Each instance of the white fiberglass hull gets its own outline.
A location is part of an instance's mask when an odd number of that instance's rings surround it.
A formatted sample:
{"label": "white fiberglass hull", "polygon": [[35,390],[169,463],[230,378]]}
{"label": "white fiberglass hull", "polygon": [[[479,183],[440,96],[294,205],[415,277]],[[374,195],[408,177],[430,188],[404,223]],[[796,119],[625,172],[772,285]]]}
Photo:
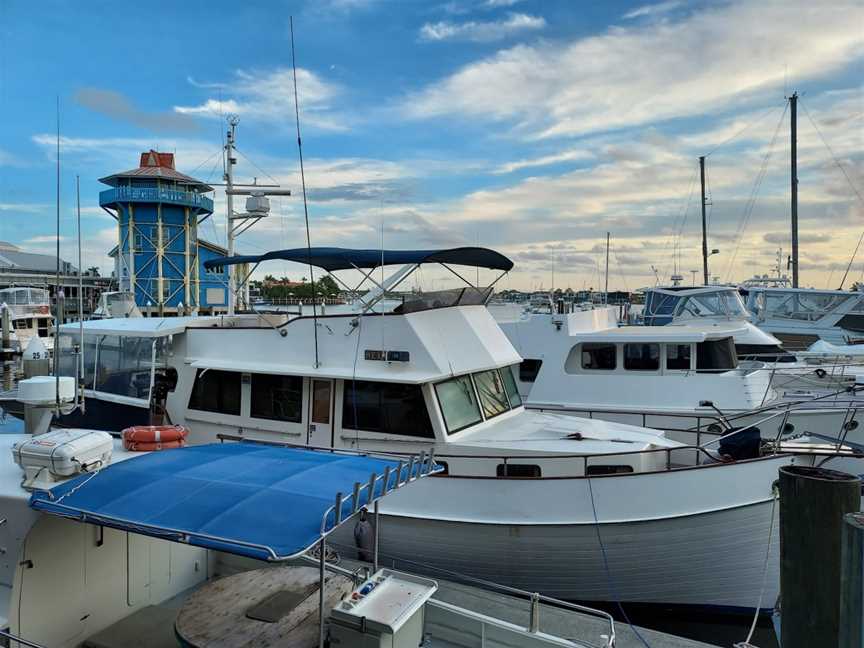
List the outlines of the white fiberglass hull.
{"label": "white fiberglass hull", "polygon": [[[603,524],[598,528],[606,555],[606,563],[598,539],[597,525],[499,525],[423,520],[415,518],[385,516],[380,537],[382,565],[403,560],[405,568],[446,570],[568,600],[664,604],[733,609],[756,609],[762,584],[772,503],[768,502],[688,517],[641,522]],[[775,525],[761,608],[772,608],[779,592],[779,547]]]}
{"label": "white fiberglass hull", "polygon": [[[798,460],[780,456],[766,459],[657,472],[586,478],[514,479],[477,479],[454,477],[433,477],[392,495],[382,504],[381,559],[384,565],[399,561],[415,570],[446,570],[571,600],[610,601],[752,610],[757,607],[764,574],[765,588],[761,608],[773,608],[779,588],[778,547],[776,518],[765,572],[773,498],[772,485],[780,467]],[[345,544],[348,533],[335,539]]]}

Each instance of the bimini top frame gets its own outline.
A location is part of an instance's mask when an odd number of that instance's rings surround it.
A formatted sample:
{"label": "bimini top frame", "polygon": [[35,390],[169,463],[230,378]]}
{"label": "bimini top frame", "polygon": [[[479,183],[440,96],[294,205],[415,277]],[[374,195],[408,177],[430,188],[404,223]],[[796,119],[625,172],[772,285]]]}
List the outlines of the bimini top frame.
{"label": "bimini top frame", "polygon": [[[376,285],[377,290],[371,290],[363,299],[365,313],[382,299],[387,291],[392,291],[421,265],[427,263],[438,263],[474,289],[481,290],[449,266],[456,265],[500,270],[501,274],[486,289],[493,287],[514,266],[513,261],[492,249],[477,247],[464,247],[434,250],[408,250],[354,249],[331,247],[313,247],[271,251],[261,255],[249,255],[215,258],[205,262],[205,268],[209,269],[251,262],[254,266],[248,278],[261,262],[272,260],[292,261],[321,268],[346,290],[356,294],[365,281],[369,280]],[[362,280],[354,287],[349,286],[332,272],[341,270],[358,270],[362,275]],[[379,284],[372,276],[374,269],[389,265],[399,265],[404,266]]]}

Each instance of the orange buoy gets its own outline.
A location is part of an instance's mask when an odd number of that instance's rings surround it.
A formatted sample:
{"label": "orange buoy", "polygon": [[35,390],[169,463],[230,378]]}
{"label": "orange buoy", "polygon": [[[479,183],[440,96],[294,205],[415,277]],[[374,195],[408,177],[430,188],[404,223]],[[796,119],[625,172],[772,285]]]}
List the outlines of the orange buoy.
{"label": "orange buoy", "polygon": [[123,445],[126,450],[135,451],[152,451],[182,447],[186,444],[185,440],[189,429],[178,425],[171,426],[134,426],[124,429],[122,433]]}

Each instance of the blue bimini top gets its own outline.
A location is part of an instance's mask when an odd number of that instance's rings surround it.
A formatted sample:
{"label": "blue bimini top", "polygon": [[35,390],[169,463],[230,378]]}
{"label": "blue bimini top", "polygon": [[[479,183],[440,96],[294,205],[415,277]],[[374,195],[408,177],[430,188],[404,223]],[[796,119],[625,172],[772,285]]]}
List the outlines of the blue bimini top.
{"label": "blue bimini top", "polygon": [[[442,469],[429,458],[419,461],[400,461],[354,454],[243,442],[202,445],[154,452],[110,465],[98,472],[82,475],[46,491],[34,492],[29,505],[36,510],[85,522],[264,560],[285,560],[302,554],[322,537],[370,502],[369,491],[374,490],[372,501],[417,477]],[[338,524],[334,514],[337,493],[344,494]],[[374,473],[374,489],[369,488]]]}
{"label": "blue bimini top", "polygon": [[466,247],[432,250],[403,250],[353,249],[330,247],[313,247],[269,251],[260,255],[247,255],[215,258],[206,261],[204,265],[208,269],[244,263],[251,263],[255,264],[270,260],[290,261],[312,265],[327,270],[328,272],[351,269],[370,269],[382,266],[433,263],[462,265],[508,271],[512,269],[514,264],[510,259],[497,252],[486,248],[474,247]]}

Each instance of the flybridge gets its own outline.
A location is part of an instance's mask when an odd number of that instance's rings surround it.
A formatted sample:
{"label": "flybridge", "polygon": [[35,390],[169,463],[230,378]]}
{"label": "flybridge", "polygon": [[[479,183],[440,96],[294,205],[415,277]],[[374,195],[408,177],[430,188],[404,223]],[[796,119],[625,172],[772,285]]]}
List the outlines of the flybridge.
{"label": "flybridge", "polygon": [[[434,250],[409,250],[353,249],[333,247],[313,247],[270,251],[261,255],[246,255],[214,258],[205,262],[205,268],[210,269],[239,264],[255,264],[247,279],[261,262],[273,260],[290,261],[314,266],[322,269],[345,289],[355,294],[367,280],[376,286],[360,299],[364,305],[364,312],[370,310],[388,291],[392,291],[423,264],[438,263],[467,284],[474,294],[470,298],[461,291],[448,305],[475,303],[485,303],[491,293],[491,288],[514,266],[513,261],[492,249],[477,247],[464,247]],[[453,265],[500,270],[501,274],[486,288],[477,287],[451,267]],[[360,283],[353,287],[348,285],[338,276],[331,273],[342,270],[357,270],[362,276]],[[372,277],[373,269],[390,265],[403,266],[380,283]]]}

